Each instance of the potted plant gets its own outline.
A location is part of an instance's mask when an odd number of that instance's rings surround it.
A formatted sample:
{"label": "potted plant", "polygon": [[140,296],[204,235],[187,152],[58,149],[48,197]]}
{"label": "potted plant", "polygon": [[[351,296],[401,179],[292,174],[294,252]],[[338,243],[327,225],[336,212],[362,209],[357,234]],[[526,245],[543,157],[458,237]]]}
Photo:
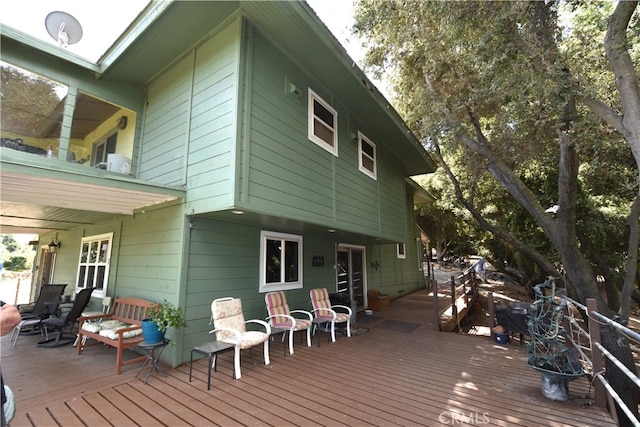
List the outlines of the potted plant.
{"label": "potted plant", "polygon": [[[162,341],[167,328],[172,327],[177,328],[186,327],[187,325],[184,315],[179,307],[176,307],[166,300],[160,303],[149,313],[149,317],[142,320],[142,327],[144,339],[147,343],[154,343]],[[175,345],[172,339],[168,344]]]}

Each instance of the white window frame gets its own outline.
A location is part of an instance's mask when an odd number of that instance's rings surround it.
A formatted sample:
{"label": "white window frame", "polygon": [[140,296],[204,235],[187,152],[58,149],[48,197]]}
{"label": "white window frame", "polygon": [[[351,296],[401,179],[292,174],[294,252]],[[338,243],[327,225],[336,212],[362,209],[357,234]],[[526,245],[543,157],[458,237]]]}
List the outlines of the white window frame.
{"label": "white window frame", "polygon": [[[87,283],[89,278],[87,274],[91,266],[95,269],[94,271],[104,268],[102,287],[95,290],[92,294],[93,297],[104,298],[107,294],[107,290],[109,279],[111,253],[113,245],[113,233],[106,233],[104,234],[88,236],[81,239],[80,252],[78,262],[76,292],[89,287],[95,287],[98,274],[94,274],[91,283]],[[108,247],[104,249],[106,257],[105,261],[99,262],[97,255],[95,260],[89,259],[83,262],[83,246],[88,243],[90,249],[93,242],[99,247],[101,243],[105,245],[105,241]],[[81,281],[81,272],[83,277]],[[83,266],[86,269],[83,271]]]}
{"label": "white window frame", "polygon": [[[262,230],[260,236],[260,271],[259,292],[266,292],[295,289],[303,289],[303,237],[299,235],[288,234]],[[280,268],[280,282],[267,282],[267,276],[266,272],[267,266],[267,240],[281,241],[282,248],[285,248],[284,242],[292,242],[297,243],[298,250],[297,257],[297,280],[287,281],[286,276],[286,266],[282,262]],[[281,251],[280,260],[285,258],[284,249]]]}
{"label": "white window frame", "polygon": [[[359,170],[368,176],[377,181],[377,163],[376,144],[359,131],[358,132],[358,154]],[[373,156],[369,155],[363,148],[363,144],[367,144],[372,147],[373,151]],[[363,160],[365,158],[372,162],[373,166],[373,170],[369,169],[364,163]]]}
{"label": "white window frame", "polygon": [[396,248],[397,254],[397,258],[402,259],[406,259],[406,247],[405,243],[397,243]]}
{"label": "white window frame", "polygon": [[[325,101],[310,88],[308,90],[308,139],[335,156],[338,157],[338,113],[332,106]],[[333,115],[333,127],[315,114],[314,101],[321,105],[324,108]],[[333,132],[333,137],[332,144],[317,136],[315,130],[316,118],[320,125]]]}

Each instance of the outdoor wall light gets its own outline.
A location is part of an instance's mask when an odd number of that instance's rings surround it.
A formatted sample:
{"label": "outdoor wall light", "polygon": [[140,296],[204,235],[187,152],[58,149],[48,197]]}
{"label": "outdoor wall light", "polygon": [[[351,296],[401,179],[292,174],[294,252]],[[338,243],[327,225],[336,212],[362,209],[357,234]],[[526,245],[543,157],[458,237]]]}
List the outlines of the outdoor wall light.
{"label": "outdoor wall light", "polygon": [[48,248],[48,252],[51,253],[56,253],[56,252],[61,246],[61,244],[58,238],[56,233],[56,237],[52,239],[51,243],[49,243]]}
{"label": "outdoor wall light", "polygon": [[127,127],[128,121],[128,120],[127,116],[123,115],[117,121],[117,127],[122,130],[123,130]]}

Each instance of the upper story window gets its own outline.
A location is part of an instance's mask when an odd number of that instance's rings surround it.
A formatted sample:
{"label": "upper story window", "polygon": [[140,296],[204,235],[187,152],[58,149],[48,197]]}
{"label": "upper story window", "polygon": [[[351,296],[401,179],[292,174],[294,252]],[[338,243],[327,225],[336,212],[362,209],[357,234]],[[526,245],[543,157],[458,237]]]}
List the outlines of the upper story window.
{"label": "upper story window", "polygon": [[[129,174],[133,151],[135,132],[136,113],[83,92],[79,92],[76,98],[69,150],[68,161],[123,174]],[[111,163],[108,159],[113,154]]]}
{"label": "upper story window", "polygon": [[359,170],[374,179],[377,179],[376,145],[360,132],[358,132],[358,144]]}
{"label": "upper story window", "polygon": [[49,157],[57,157],[59,140],[62,126],[62,115],[68,91],[67,86],[4,62],[0,62],[1,73],[0,108],[1,128],[0,126],[1,146],[31,154]]}
{"label": "upper story window", "polygon": [[302,278],[302,236],[265,231],[261,231],[260,259],[260,292],[266,292],[291,289],[298,289],[303,287]]}
{"label": "upper story window", "polygon": [[92,295],[96,297],[105,297],[107,294],[107,288],[109,273],[110,258],[113,238],[113,233],[89,236],[82,239],[78,267],[77,291],[90,287],[96,287]]}
{"label": "upper story window", "polygon": [[398,243],[397,246],[397,258],[404,259],[406,258],[406,248],[405,243]]}
{"label": "upper story window", "polygon": [[[4,62],[0,62],[0,67],[2,75],[0,95],[0,128],[1,146],[31,154],[53,158],[87,166],[104,168],[113,172],[128,174],[134,147],[135,134],[136,112],[83,92],[79,90],[75,91],[60,83]],[[109,154],[120,156],[110,170],[108,160]],[[69,126],[68,137],[62,140],[62,130]],[[68,111],[74,111],[70,123],[67,117]],[[128,167],[121,167],[124,162]]]}
{"label": "upper story window", "polygon": [[337,111],[321,98],[313,91],[309,88],[309,103],[308,112],[309,116],[308,131],[308,138],[315,143],[337,157],[338,153]]}

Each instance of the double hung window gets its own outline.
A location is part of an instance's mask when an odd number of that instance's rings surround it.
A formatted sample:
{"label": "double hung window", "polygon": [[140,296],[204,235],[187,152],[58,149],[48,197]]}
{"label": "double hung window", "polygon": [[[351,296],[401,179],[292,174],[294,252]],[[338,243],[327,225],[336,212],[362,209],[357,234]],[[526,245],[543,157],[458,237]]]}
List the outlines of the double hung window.
{"label": "double hung window", "polygon": [[96,289],[93,294],[96,297],[102,297],[106,296],[109,273],[110,258],[113,238],[113,233],[84,237],[81,242],[79,263],[77,279],[77,291],[81,290],[85,288],[95,287]]}
{"label": "double hung window", "polygon": [[338,157],[338,145],[337,120],[338,116],[337,111],[321,98],[313,91],[309,88],[308,125],[308,138],[315,143],[335,156]]}
{"label": "double hung window", "polygon": [[397,258],[404,259],[406,258],[406,248],[405,243],[398,243],[397,246]]}
{"label": "double hung window", "polygon": [[358,146],[359,170],[374,179],[377,179],[376,150],[376,145],[360,132],[358,132]]}

